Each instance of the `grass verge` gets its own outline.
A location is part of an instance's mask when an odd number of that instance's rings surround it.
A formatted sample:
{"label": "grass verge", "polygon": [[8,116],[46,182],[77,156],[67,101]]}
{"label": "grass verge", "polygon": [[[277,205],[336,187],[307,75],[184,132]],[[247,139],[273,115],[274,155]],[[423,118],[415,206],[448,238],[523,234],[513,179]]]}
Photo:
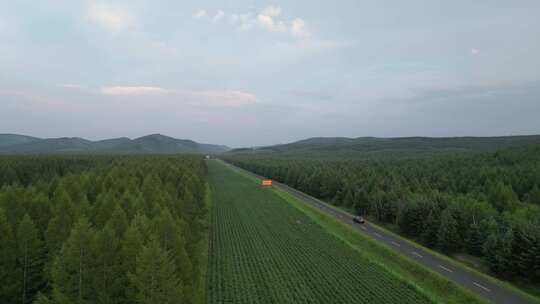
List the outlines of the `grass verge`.
{"label": "grass verge", "polygon": [[[209,230],[207,229],[204,234],[203,238],[199,245],[199,250],[200,254],[198,255],[202,261],[199,265],[199,279],[194,289],[195,293],[194,302],[196,304],[202,304],[206,303],[205,295],[206,279],[208,255],[209,243]],[[206,190],[205,205],[208,211],[205,218],[207,227],[209,227],[210,223],[210,215],[212,202],[211,195],[211,191],[208,183],[206,183]]]}
{"label": "grass verge", "polygon": [[359,251],[371,261],[380,265],[389,271],[421,288],[431,298],[437,302],[442,303],[488,303],[485,300],[477,296],[468,290],[448,280],[440,275],[401,255],[389,249],[384,245],[360,234],[341,222],[336,220],[314,208],[298,201],[295,197],[285,192],[275,188],[274,191],[288,202],[305,213],[329,232],[342,240],[357,251]]}
{"label": "grass verge", "polygon": [[[411,284],[435,302],[440,303],[488,303],[488,302],[462,287],[448,280],[440,275],[397,253],[376,241],[362,235],[355,231],[350,227],[336,220],[324,213],[310,206],[299,201],[294,197],[288,193],[273,186],[272,190],[290,204],[311,218],[328,232],[343,241],[370,261],[379,265],[396,276],[398,278]],[[241,170],[231,167],[229,167],[238,173],[258,183],[258,179]]]}
{"label": "grass verge", "polygon": [[[394,231],[374,222],[370,221],[370,225],[374,228],[391,235],[412,246],[425,251],[445,261],[454,266],[465,269],[470,272],[475,274],[494,284],[510,290],[531,302],[532,303],[540,304],[540,298],[524,290],[509,282],[501,280],[479,270],[468,264],[423,246],[412,240],[402,236]],[[346,210],[331,205],[326,203],[326,205],[347,215],[352,216],[352,214]],[[534,291],[534,286],[530,288]]]}

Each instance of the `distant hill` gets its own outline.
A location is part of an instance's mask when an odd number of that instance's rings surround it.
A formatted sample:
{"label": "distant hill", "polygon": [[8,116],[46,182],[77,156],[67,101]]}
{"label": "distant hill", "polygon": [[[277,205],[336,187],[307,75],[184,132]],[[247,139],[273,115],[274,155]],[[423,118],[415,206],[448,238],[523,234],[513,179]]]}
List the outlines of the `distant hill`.
{"label": "distant hill", "polygon": [[190,140],[178,139],[158,134],[154,134],[134,139],[130,139],[125,137],[98,141],[92,141],[77,137],[69,138],[68,137],[43,139],[21,135],[5,134],[0,134],[0,154],[188,154],[215,154],[227,151],[229,148],[225,146],[209,144],[202,144]]}
{"label": "distant hill", "polygon": [[33,142],[40,140],[39,138],[21,135],[13,134],[0,134],[0,148],[3,147],[13,145],[28,143]]}
{"label": "distant hill", "polygon": [[484,152],[494,151],[499,149],[536,143],[540,143],[540,135],[528,135],[526,136],[479,137],[452,137],[442,138],[420,137],[387,138],[365,137],[354,138],[336,137],[319,137],[306,139],[291,143],[264,147],[233,149],[226,154],[230,155],[243,155],[285,158],[341,158],[362,159],[385,158],[410,158],[445,153]]}

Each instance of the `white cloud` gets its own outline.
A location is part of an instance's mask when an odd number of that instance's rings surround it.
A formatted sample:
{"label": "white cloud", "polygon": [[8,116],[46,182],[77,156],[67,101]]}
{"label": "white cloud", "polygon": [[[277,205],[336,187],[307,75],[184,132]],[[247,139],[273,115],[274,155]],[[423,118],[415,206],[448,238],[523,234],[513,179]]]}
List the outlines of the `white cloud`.
{"label": "white cloud", "polygon": [[206,16],[207,15],[206,10],[202,9],[200,9],[200,10],[196,12],[193,16],[195,19],[200,19]]}
{"label": "white cloud", "polygon": [[287,32],[288,30],[287,26],[285,25],[283,21],[274,22],[273,18],[270,16],[261,14],[257,16],[256,22],[259,27],[264,30],[270,32]]}
{"label": "white cloud", "polygon": [[218,22],[222,19],[224,18],[225,14],[222,10],[218,10],[212,20],[214,21],[212,22]]}
{"label": "white cloud", "polygon": [[212,106],[227,107],[239,107],[256,104],[258,98],[253,94],[241,91],[235,90],[207,90],[205,91],[198,91],[192,93],[193,97],[198,100],[198,102],[207,104]]}
{"label": "white cloud", "polygon": [[303,19],[299,18],[295,18],[291,23],[291,33],[295,36],[301,38],[309,37],[310,33],[306,30],[305,26],[305,22]]}
{"label": "white cloud", "polygon": [[57,86],[62,88],[73,89],[83,89],[86,87],[78,84],[58,84]]}
{"label": "white cloud", "polygon": [[261,12],[261,15],[264,15],[272,17],[276,17],[281,15],[281,9],[280,7],[268,6]]}
{"label": "white cloud", "polygon": [[[301,18],[295,18],[289,21],[282,18],[282,8],[274,6],[269,6],[257,13],[250,12],[243,14],[235,14],[237,13],[227,14],[229,17],[228,19],[230,24],[235,26],[239,31],[246,32],[254,28],[263,31],[274,33],[288,33],[294,37],[299,38],[306,38],[311,36],[306,27],[306,22]],[[218,22],[227,16],[223,10],[218,10],[211,20],[215,23]],[[195,18],[199,18],[205,15],[207,11],[199,10],[194,16]]]}
{"label": "white cloud", "polygon": [[126,96],[149,95],[162,94],[166,93],[170,93],[172,91],[162,88],[158,87],[146,86],[109,86],[100,88],[100,92],[105,95],[119,96],[128,95]]}
{"label": "white cloud", "polygon": [[126,30],[134,26],[134,18],[129,12],[122,8],[99,2],[93,2],[89,7],[88,14],[88,18],[94,23],[98,25],[111,32],[118,32]]}
{"label": "white cloud", "polygon": [[472,48],[470,51],[471,54],[474,55],[478,55],[480,52],[481,51],[475,48]]}

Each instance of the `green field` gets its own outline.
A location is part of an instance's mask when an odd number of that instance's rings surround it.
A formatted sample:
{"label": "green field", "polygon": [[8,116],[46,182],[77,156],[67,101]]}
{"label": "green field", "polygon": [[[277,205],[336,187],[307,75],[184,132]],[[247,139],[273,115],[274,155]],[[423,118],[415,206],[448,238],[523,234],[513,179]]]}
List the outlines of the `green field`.
{"label": "green field", "polygon": [[411,285],[401,280],[383,268],[367,260],[344,242],[330,234],[310,218],[269,189],[263,189],[251,180],[215,161],[209,161],[209,180],[213,201],[206,299],[210,303],[431,303],[428,297]]}

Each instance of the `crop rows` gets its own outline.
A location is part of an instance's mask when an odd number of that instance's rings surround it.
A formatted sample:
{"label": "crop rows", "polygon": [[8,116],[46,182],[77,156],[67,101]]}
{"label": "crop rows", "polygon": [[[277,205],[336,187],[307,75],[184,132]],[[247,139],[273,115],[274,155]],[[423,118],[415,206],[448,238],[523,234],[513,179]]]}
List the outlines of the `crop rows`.
{"label": "crop rows", "polygon": [[409,285],[399,280],[382,268],[364,259],[358,253],[336,238],[329,234],[305,215],[284,201],[268,189],[262,189],[250,180],[233,172],[219,163],[210,162],[210,181],[213,199],[212,222],[208,273],[207,278],[207,303],[389,303],[430,303],[428,299]]}

